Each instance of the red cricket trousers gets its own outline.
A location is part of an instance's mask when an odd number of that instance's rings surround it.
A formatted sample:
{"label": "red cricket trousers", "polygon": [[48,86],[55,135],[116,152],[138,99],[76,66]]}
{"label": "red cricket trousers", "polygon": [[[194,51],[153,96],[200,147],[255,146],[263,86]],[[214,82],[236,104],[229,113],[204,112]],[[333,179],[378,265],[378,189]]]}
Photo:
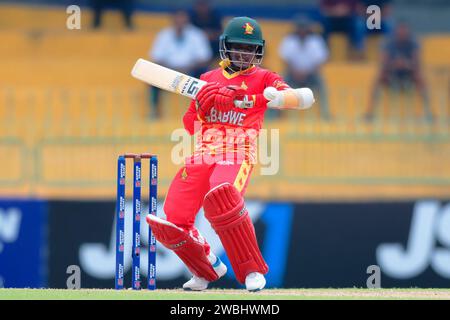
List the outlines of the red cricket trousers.
{"label": "red cricket trousers", "polygon": [[[175,176],[169,188],[164,205],[164,211],[168,220],[188,232],[195,237],[201,237],[194,225],[196,216],[203,204],[204,198],[208,191],[217,186],[226,182],[235,186],[242,195],[245,193],[253,166],[246,161],[227,161],[228,157],[221,155],[219,161],[204,161],[200,155],[186,158],[185,166],[180,169]],[[210,248],[205,240],[205,252],[208,256]]]}

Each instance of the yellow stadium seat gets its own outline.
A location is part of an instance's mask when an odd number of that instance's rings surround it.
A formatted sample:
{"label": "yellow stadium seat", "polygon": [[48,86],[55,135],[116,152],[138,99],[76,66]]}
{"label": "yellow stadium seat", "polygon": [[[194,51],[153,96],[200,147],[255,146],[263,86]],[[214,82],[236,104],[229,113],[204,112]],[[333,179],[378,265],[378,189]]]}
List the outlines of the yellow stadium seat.
{"label": "yellow stadium seat", "polygon": [[423,59],[425,64],[434,66],[438,65],[449,66],[450,64],[450,36],[446,35],[431,35],[423,39]]}
{"label": "yellow stadium seat", "polygon": [[[125,151],[147,150],[161,156],[161,195],[166,192],[168,183],[177,167],[170,159],[172,145],[169,138],[174,129],[183,127],[181,118],[189,104],[189,99],[168,92],[161,95],[162,119],[157,121],[149,117],[148,87],[129,75],[136,58],[145,57],[158,31],[171,23],[169,15],[136,13],[136,30],[125,31],[117,12],[108,12],[105,17],[105,27],[93,32],[89,27],[91,16],[90,10],[82,18],[83,28],[79,32],[64,29],[66,14],[61,8],[0,6],[0,139],[14,141],[13,145],[0,143],[0,154],[12,153],[6,164],[10,170],[4,178],[10,182],[20,181],[23,171],[37,179],[38,184],[28,181],[12,187],[0,183],[0,194],[30,194],[47,196],[112,197],[114,181],[114,162],[111,157]],[[384,188],[375,185],[355,189],[355,181],[386,181],[393,179],[450,178],[448,143],[438,141],[432,146],[423,141],[383,140],[370,140],[374,133],[389,137],[404,137],[411,133],[421,136],[434,132],[448,134],[448,123],[443,123],[449,114],[448,78],[450,37],[443,35],[433,35],[423,38],[423,55],[425,75],[430,92],[432,107],[439,120],[435,127],[413,124],[398,119],[421,117],[423,112],[420,99],[415,92],[398,97],[395,108],[385,92],[379,108],[380,121],[376,123],[361,122],[378,69],[379,37],[368,40],[368,61],[356,63],[346,61],[347,42],[343,35],[333,35],[330,40],[332,59],[322,70],[328,93],[330,109],[336,121],[323,122],[317,107],[302,112],[285,111],[280,119],[266,122],[266,128],[279,130],[282,143],[280,173],[272,178],[256,176],[248,196],[287,198],[302,196],[318,199],[336,194],[350,198],[357,193],[360,197],[400,195],[450,195],[450,191],[426,184],[404,188],[400,184]],[[291,22],[260,19],[266,33],[267,47],[263,66],[282,74],[284,66],[278,56],[278,47],[283,37],[291,31]],[[84,166],[89,162],[96,162],[95,166]],[[19,157],[30,161],[19,162]]]}

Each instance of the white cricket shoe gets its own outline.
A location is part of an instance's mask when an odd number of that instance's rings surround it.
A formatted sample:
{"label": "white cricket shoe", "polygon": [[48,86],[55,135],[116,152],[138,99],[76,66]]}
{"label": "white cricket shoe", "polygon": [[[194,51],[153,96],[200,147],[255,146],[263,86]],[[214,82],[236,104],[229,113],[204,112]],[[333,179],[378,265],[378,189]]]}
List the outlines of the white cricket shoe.
{"label": "white cricket shoe", "polygon": [[246,289],[249,291],[254,292],[261,290],[265,287],[266,283],[266,281],[264,275],[260,273],[256,272],[251,272],[253,273],[248,274],[245,280]]}
{"label": "white cricket shoe", "polygon": [[[210,282],[203,278],[194,275],[190,280],[183,284],[183,289],[187,291],[200,291],[205,290],[207,289]],[[215,262],[212,266],[219,278],[223,277],[226,273],[227,272],[227,268],[225,265],[219,258],[213,255],[209,257],[208,257],[211,261],[211,258],[216,258]]]}
{"label": "white cricket shoe", "polygon": [[183,289],[187,291],[199,291],[206,290],[208,287],[209,281],[205,280],[204,278],[198,277],[194,275],[190,280],[183,284]]}

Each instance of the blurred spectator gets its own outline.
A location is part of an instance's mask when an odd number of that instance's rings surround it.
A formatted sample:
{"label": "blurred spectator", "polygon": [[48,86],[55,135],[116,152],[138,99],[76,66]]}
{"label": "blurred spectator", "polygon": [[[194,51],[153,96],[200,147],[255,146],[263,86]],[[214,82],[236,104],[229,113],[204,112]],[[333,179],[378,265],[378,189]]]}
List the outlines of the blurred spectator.
{"label": "blurred spectator", "polygon": [[324,29],[324,37],[327,42],[330,34],[336,32],[343,32],[347,37],[352,49],[349,53],[351,53],[353,58],[358,58],[363,56],[365,28],[366,29],[365,24],[361,25],[358,14],[361,3],[361,0],[320,0],[320,9],[323,21]]}
{"label": "blurred spectator", "polygon": [[[173,26],[164,29],[157,34],[155,41],[149,54],[152,61],[167,67],[192,76],[199,77],[211,59],[212,55],[206,34],[198,28],[190,24],[187,12],[180,10],[173,15]],[[160,114],[159,109],[159,89],[152,87],[151,92],[152,116],[157,118]]]}
{"label": "blurred spectator", "polygon": [[209,0],[197,0],[194,5],[193,9],[190,13],[191,23],[195,26],[203,30],[207,35],[214,58],[219,58],[219,38],[222,32],[222,24],[221,26],[222,17],[218,11],[211,7],[211,4]]}
{"label": "blurred spectator", "polygon": [[310,87],[313,91],[317,91],[319,95],[321,116],[325,119],[330,119],[326,89],[322,78],[320,74],[320,67],[327,61],[329,53],[324,39],[320,35],[312,33],[312,22],[305,17],[301,16],[297,16],[294,21],[295,25],[295,31],[284,38],[279,48],[279,53],[286,66],[286,70],[285,79],[290,86],[295,88],[304,87]]}
{"label": "blurred spectator", "polygon": [[101,20],[103,12],[110,7],[114,7],[120,10],[123,16],[125,24],[128,29],[133,29],[132,18],[133,4],[133,0],[91,0],[91,5],[94,11],[93,28],[99,28],[101,25]]}
{"label": "blurred spectator", "polygon": [[423,77],[419,60],[419,44],[411,33],[409,26],[402,22],[397,25],[392,36],[388,38],[383,47],[381,69],[374,86],[366,115],[367,120],[372,120],[375,108],[379,99],[381,88],[382,86],[394,89],[400,89],[407,88],[412,84],[416,87],[422,98],[425,115],[428,121],[432,121],[433,117],[429,103],[429,97]]}

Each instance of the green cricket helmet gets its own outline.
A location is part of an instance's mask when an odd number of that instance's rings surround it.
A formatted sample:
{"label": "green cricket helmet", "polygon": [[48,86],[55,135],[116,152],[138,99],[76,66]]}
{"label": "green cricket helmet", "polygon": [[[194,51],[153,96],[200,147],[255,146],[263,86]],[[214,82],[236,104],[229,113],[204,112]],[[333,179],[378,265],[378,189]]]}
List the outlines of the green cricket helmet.
{"label": "green cricket helmet", "polygon": [[[220,37],[220,46],[219,50],[221,59],[225,61],[228,60],[235,65],[243,62],[232,59],[232,53],[244,55],[252,55],[251,59],[249,63],[255,65],[260,65],[262,61],[264,52],[265,40],[263,39],[261,27],[256,20],[248,17],[235,17],[229,21],[225,28],[223,33]],[[233,49],[233,44],[249,45],[254,47],[253,52],[241,51],[237,49]]]}

